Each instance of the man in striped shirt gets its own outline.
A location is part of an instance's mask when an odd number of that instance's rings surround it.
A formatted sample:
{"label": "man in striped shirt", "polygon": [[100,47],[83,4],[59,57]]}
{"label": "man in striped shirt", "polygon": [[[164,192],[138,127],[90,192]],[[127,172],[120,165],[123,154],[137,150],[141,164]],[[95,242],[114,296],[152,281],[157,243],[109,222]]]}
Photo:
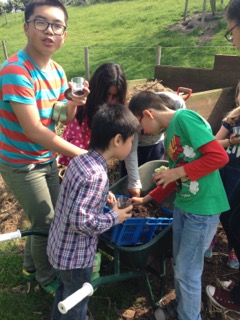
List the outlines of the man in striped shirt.
{"label": "man in striped shirt", "polygon": [[[57,152],[72,157],[85,153],[85,151],[65,141],[55,133],[54,121],[52,117],[54,104],[58,102],[64,102],[67,112],[64,124],[68,123],[73,119],[78,105],[84,105],[89,91],[86,84],[84,95],[67,102],[64,97],[64,92],[68,87],[66,77],[62,67],[51,59],[53,53],[61,47],[66,36],[66,27],[68,16],[66,9],[59,0],[31,0],[26,7],[25,12],[24,32],[27,38],[27,43],[24,49],[19,51],[3,63],[0,72],[0,172],[3,179],[22,207],[30,222],[32,229],[40,229],[48,232],[54,213],[54,208],[59,191],[59,184],[58,171],[55,159]],[[24,278],[28,280],[35,278],[45,291],[53,293],[56,286],[56,275],[48,260],[46,250],[47,238],[36,236],[29,236],[27,240],[24,253],[23,272]]]}

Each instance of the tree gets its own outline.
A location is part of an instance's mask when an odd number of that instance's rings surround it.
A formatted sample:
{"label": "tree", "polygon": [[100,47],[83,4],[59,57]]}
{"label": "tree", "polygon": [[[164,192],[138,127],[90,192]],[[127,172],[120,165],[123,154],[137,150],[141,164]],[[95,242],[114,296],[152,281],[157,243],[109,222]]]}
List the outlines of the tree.
{"label": "tree", "polygon": [[25,5],[29,0],[9,0],[5,3],[4,4],[4,9],[7,13],[19,11],[24,11]]}
{"label": "tree", "polygon": [[0,14],[1,16],[4,12],[4,3],[0,2]]}

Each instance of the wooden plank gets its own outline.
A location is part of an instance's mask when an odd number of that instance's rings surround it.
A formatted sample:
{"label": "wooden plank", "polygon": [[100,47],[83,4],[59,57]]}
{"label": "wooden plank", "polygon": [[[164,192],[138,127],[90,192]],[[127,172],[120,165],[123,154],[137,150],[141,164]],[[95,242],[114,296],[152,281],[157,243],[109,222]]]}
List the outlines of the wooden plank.
{"label": "wooden plank", "polygon": [[221,125],[222,118],[224,117],[226,113],[233,109],[235,106],[235,87],[229,87],[225,88],[212,90],[202,92],[194,93],[191,96],[186,102],[187,108],[193,110],[197,112],[205,118],[210,124],[213,130],[214,135],[218,131]]}
{"label": "wooden plank", "polygon": [[198,68],[175,67],[173,66],[155,66],[155,79],[161,80],[163,85],[171,88],[176,91],[179,86],[192,88],[193,92],[207,91],[207,90],[223,88],[227,87],[236,86],[239,80],[240,68],[240,57],[236,56],[230,56],[216,55],[215,58],[214,69]]}

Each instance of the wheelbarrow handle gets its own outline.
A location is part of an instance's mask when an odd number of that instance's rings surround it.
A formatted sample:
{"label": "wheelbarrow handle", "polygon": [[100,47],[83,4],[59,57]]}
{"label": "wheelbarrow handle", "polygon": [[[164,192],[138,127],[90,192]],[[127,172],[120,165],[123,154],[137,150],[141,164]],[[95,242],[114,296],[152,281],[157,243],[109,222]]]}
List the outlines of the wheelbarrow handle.
{"label": "wheelbarrow handle", "polygon": [[18,231],[2,234],[0,234],[0,242],[2,242],[14,239],[20,238],[22,237],[21,232],[20,230],[16,230]]}
{"label": "wheelbarrow handle", "polygon": [[33,235],[40,236],[48,236],[48,231],[44,230],[26,230],[22,231],[18,230],[16,231],[4,234],[0,234],[0,242],[8,241],[11,240],[21,238],[27,236]]}
{"label": "wheelbarrow handle", "polygon": [[185,95],[187,95],[183,97],[184,101],[185,101],[190,97],[192,93],[192,89],[184,87],[178,87],[177,92],[176,92],[179,96],[181,92],[182,93]]}
{"label": "wheelbarrow handle", "polygon": [[83,284],[82,288],[78,290],[64,300],[59,302],[58,305],[58,309],[62,314],[66,314],[69,310],[79,303],[85,298],[92,295],[94,291],[93,287],[89,282],[88,284],[87,282]]}

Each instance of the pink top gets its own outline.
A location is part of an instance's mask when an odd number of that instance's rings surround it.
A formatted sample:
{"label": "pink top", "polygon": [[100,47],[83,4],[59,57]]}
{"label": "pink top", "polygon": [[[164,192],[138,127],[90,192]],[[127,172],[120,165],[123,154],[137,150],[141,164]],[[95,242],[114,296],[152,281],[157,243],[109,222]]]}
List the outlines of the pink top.
{"label": "pink top", "polygon": [[[91,136],[91,131],[88,126],[87,123],[87,119],[85,116],[82,122],[82,123],[81,127],[75,117],[65,128],[63,134],[63,138],[67,141],[75,145],[76,146],[86,150],[88,149],[89,144]],[[69,162],[72,158],[68,156],[62,155],[60,155],[58,159],[58,163],[65,166],[68,166]]]}

